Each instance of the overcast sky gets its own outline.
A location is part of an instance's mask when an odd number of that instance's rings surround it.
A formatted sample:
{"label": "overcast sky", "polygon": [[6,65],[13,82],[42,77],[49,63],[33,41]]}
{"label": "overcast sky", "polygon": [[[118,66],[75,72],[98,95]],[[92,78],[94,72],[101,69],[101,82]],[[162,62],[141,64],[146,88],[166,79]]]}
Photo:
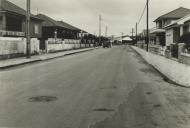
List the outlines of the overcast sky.
{"label": "overcast sky", "polygon": [[[108,35],[120,35],[122,31],[126,34],[130,34],[132,27],[135,27],[135,23],[139,20],[140,16],[145,5],[146,0],[31,0],[31,5],[32,13],[37,14],[37,8],[39,13],[45,14],[57,20],[62,20],[87,31],[93,34],[98,34],[98,17],[100,13],[103,19],[102,24],[102,34],[105,35],[105,26],[108,25]],[[150,0],[150,26],[154,28],[153,20],[163,14],[182,6],[183,7],[190,8],[190,0]],[[26,0],[8,0],[24,8],[26,4]],[[141,30],[147,26],[145,26],[146,20],[144,14],[142,21],[139,25],[139,29]]]}

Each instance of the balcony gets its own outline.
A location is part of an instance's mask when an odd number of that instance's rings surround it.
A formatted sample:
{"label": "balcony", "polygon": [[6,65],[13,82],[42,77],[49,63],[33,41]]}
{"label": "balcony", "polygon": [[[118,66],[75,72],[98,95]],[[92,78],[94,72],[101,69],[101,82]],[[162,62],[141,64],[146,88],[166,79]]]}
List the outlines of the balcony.
{"label": "balcony", "polygon": [[25,33],[23,32],[9,31],[0,30],[0,36],[8,36],[13,37],[11,36],[16,37],[21,37],[25,36]]}

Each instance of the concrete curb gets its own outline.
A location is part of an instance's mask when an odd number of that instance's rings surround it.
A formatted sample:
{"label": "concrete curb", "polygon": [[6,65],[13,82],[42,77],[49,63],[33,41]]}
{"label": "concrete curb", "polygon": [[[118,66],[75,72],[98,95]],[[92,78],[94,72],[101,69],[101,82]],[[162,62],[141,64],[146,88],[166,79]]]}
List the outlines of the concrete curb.
{"label": "concrete curb", "polygon": [[178,83],[171,79],[165,74],[160,71],[157,67],[151,64],[137,51],[136,52],[136,48],[135,50],[132,46],[131,48],[140,56],[141,56],[141,57],[146,63],[157,71],[161,76],[162,78],[163,76],[163,80],[171,84],[181,87],[186,88],[190,88],[190,86],[188,86]]}
{"label": "concrete curb", "polygon": [[35,63],[42,61],[41,59],[39,59],[35,60],[26,62],[19,63],[10,65],[0,67],[0,70],[3,70],[15,67],[22,65],[25,65]]}
{"label": "concrete curb", "polygon": [[8,68],[18,67],[18,66],[30,64],[39,62],[51,60],[67,56],[72,55],[73,55],[77,54],[91,51],[96,49],[98,48],[91,48],[93,49],[89,49],[78,51],[74,51],[69,53],[65,53],[65,54],[52,57],[48,58],[44,58],[42,57],[38,59],[33,60],[25,62],[23,62],[12,64],[6,66],[2,66],[1,65],[0,70],[10,69]]}

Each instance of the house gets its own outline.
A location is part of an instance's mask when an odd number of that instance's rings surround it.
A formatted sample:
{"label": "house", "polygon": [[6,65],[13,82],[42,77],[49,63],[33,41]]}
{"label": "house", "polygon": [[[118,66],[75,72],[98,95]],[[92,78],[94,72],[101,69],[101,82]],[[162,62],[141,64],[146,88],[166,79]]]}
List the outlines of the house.
{"label": "house", "polygon": [[[188,15],[190,13],[190,9],[185,8],[181,7],[179,8],[178,8],[172,11],[157,18],[154,22],[156,22],[156,28],[151,30],[151,33],[154,34],[155,34],[156,40],[155,39],[155,44],[163,46],[167,46],[171,43],[174,43],[172,42],[170,42],[166,41],[166,37],[167,39],[174,38],[174,42],[176,41],[180,38],[175,36],[172,37],[173,32],[171,31],[167,31],[167,34],[165,28],[165,27],[170,24],[173,23],[183,17]],[[176,34],[180,32],[180,29],[178,28],[174,31]]]}
{"label": "house", "polygon": [[58,23],[59,23],[66,28],[68,28],[66,33],[65,34],[65,38],[70,39],[77,39],[81,36],[80,35],[81,32],[86,33],[86,32],[78,28],[67,23],[63,21],[58,21]]}
{"label": "house", "polygon": [[[45,41],[49,39],[50,39],[54,38],[52,39],[65,40],[70,40],[69,42],[72,42],[71,40],[75,40],[79,41],[80,37],[81,39],[80,35],[82,31],[82,30],[67,23],[62,21],[57,21],[43,14],[37,14],[39,15],[35,15],[42,20],[43,20],[42,25],[42,36],[40,40],[41,40],[40,44],[40,48],[43,49],[45,49]],[[74,42],[76,41],[73,41]]]}
{"label": "house", "polygon": [[63,34],[66,29],[69,29],[63,26],[55,20],[43,14],[37,14],[39,15],[35,15],[42,20],[43,20],[42,25],[42,38],[40,39],[47,40],[49,38],[61,38],[61,39],[63,38]]}
{"label": "house", "polygon": [[166,35],[166,43],[169,45],[174,43],[175,44],[180,43],[184,43],[183,41],[181,42],[181,37],[189,33],[190,31],[190,12],[189,15],[186,16],[166,26],[165,25]]}
{"label": "house", "polygon": [[[165,27],[166,31],[166,44],[169,45],[170,45],[171,52],[173,57],[178,57],[180,51],[178,50],[180,45],[182,46],[184,43],[186,47],[189,51],[190,45],[190,12],[189,15],[186,16],[170,24]],[[175,50],[176,48],[177,49],[176,51],[178,52],[175,52]]]}
{"label": "house", "polygon": [[[7,0],[0,0],[0,36],[13,37],[23,37],[25,36],[26,26],[26,11],[18,6],[12,3]],[[32,38],[40,38],[42,33],[41,30],[41,26],[42,20],[35,16],[36,15],[31,14],[31,20],[30,29],[30,33]]]}
{"label": "house", "polygon": [[56,35],[56,38],[65,39],[77,39],[79,38],[79,34],[81,31],[80,29],[73,26],[65,22],[61,21],[57,21],[43,14],[38,14],[37,17],[41,19],[42,21],[43,19],[42,26],[42,39],[48,40],[46,39],[51,38],[55,38]]}

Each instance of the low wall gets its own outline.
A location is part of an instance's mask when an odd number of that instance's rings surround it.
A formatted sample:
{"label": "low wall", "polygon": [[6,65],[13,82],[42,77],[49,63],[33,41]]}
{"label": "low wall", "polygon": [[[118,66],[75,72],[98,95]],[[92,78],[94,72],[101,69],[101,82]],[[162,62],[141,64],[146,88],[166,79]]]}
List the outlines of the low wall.
{"label": "low wall", "polygon": [[[22,56],[26,54],[26,39],[24,38],[18,38],[4,37],[0,37],[0,59],[4,59],[20,56]],[[31,53],[34,54],[38,54],[40,50],[39,49],[39,40],[38,40],[34,38],[32,39],[31,40]]]}
{"label": "low wall", "polygon": [[182,63],[190,66],[190,54],[182,53],[181,53],[179,57],[179,62],[181,62]]}
{"label": "low wall", "polygon": [[[149,44],[149,52],[160,55],[162,53],[160,52],[164,53],[163,52],[162,50],[161,52],[161,46],[159,45],[155,45]],[[144,43],[146,42],[140,41],[137,42],[137,47],[138,47],[145,50],[147,49],[147,45]]]}
{"label": "low wall", "polygon": [[46,42],[46,51],[47,53],[56,52],[67,50],[71,50],[75,49],[86,48],[93,47],[93,44],[82,44],[81,45],[80,40],[67,39],[63,40],[59,39],[55,40],[56,39],[48,39]]}
{"label": "low wall", "polygon": [[57,40],[53,39],[48,39],[46,42],[46,51],[47,53],[52,52],[60,51],[64,49],[64,42],[62,40],[58,39]]}
{"label": "low wall", "polygon": [[[165,56],[166,58],[171,59],[173,58],[172,54],[172,50],[170,50],[172,49],[168,50],[164,48],[162,48],[158,45],[149,45],[149,52],[159,55]],[[178,62],[188,65],[190,65],[190,54],[184,53],[185,49],[185,44],[183,43],[179,43],[178,46],[178,53],[177,51],[178,55],[178,58],[175,59],[178,59]],[[144,43],[140,43],[142,42],[138,43],[137,42],[137,47],[141,48],[142,49],[146,50],[145,47]],[[171,46],[175,44],[173,44],[169,47],[173,47]]]}
{"label": "low wall", "polygon": [[137,47],[142,48],[143,50],[144,46],[144,42],[138,41],[137,43]]}
{"label": "low wall", "polygon": [[149,45],[149,51],[152,53],[160,55],[161,53],[161,51],[159,50],[161,50],[160,47],[161,46],[155,45]]}

